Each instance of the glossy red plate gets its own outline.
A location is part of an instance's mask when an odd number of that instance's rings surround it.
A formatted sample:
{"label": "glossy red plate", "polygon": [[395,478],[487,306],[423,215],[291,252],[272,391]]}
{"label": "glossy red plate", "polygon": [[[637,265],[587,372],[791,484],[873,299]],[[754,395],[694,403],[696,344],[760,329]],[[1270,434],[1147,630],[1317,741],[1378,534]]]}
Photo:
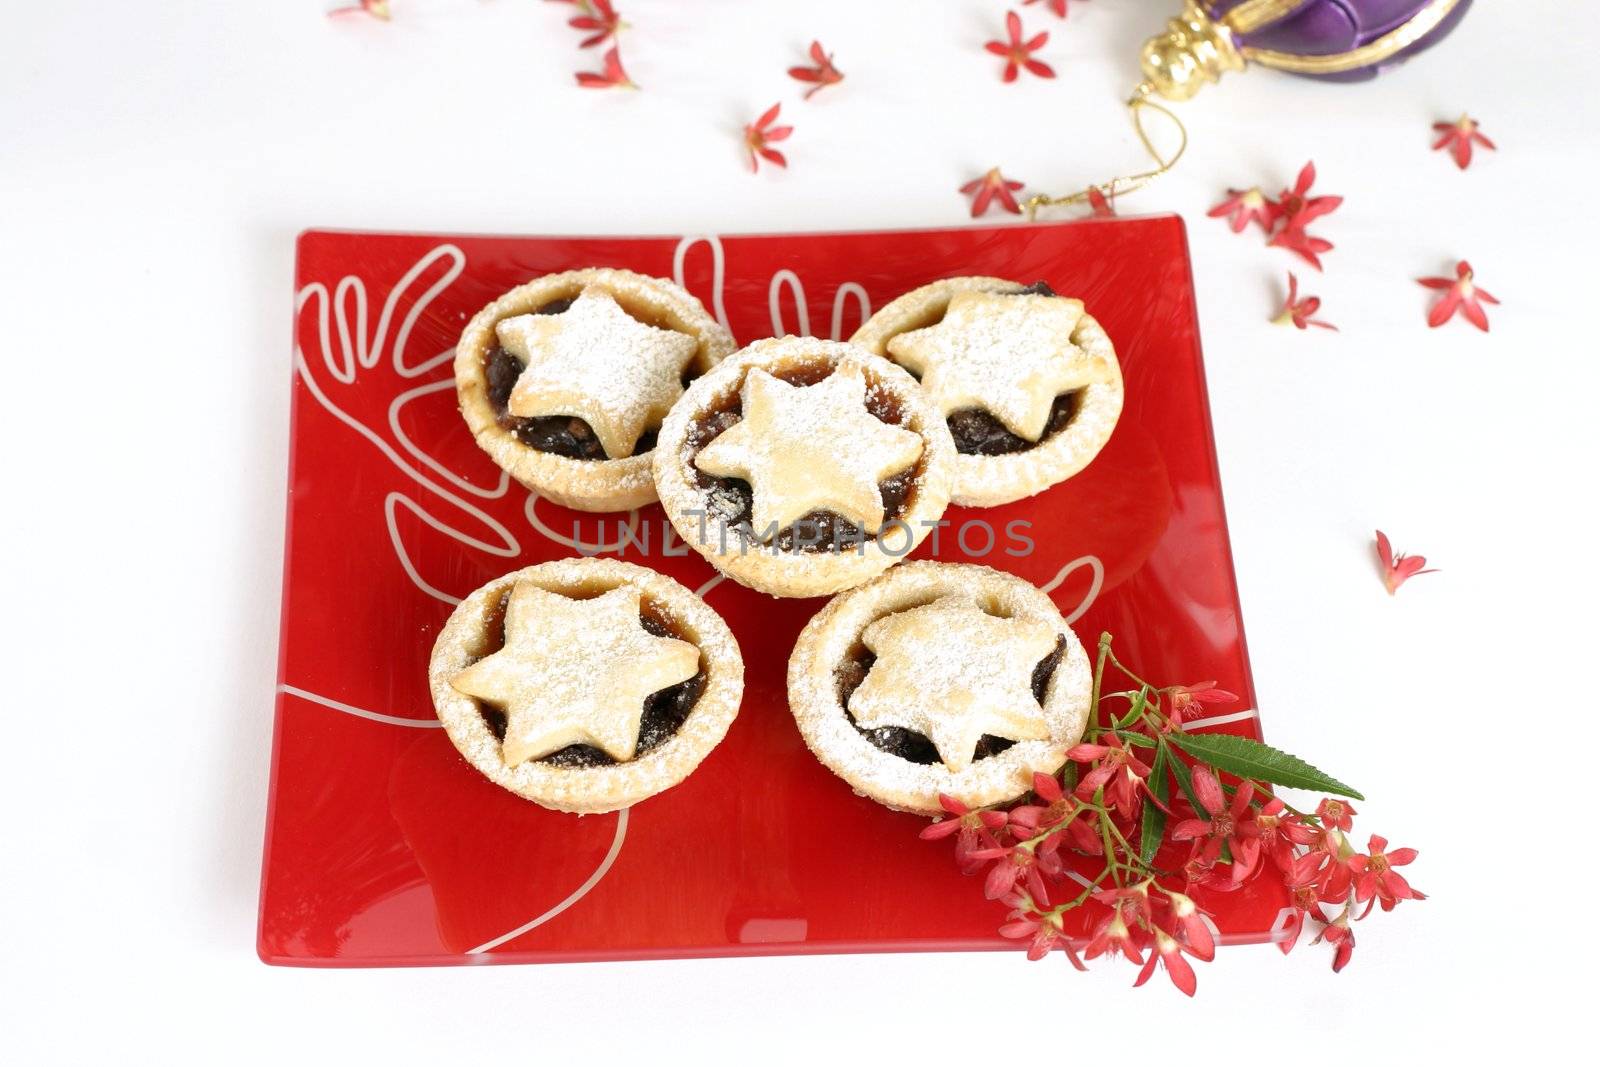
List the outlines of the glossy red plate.
{"label": "glossy red plate", "polygon": [[[1109,629],[1124,660],[1164,684],[1214,679],[1243,698],[1204,725],[1259,736],[1212,441],[1184,228],[1176,217],[922,231],[683,238],[510,238],[306,232],[298,243],[292,443],[280,665],[258,944],[263,960],[286,964],[359,965],[619,959],[780,953],[997,948],[1001,909],[955,868],[948,845],[918,841],[922,822],[859,797],[808,754],[786,707],[783,669],[797,633],[822,601],[777,601],[724,581],[704,593],[738,635],[748,666],[743,708],[725,741],[683,785],[619,814],[579,817],[544,810],[486,782],[459,757],[434,719],[424,674],[432,642],[455,600],[498,573],[593,546],[658,568],[699,589],[716,574],[695,554],[664,554],[660,509],[615,516],[580,515],[539,500],[509,481],[475,446],[456,410],[450,360],[460,326],[498,293],[541,273],[602,264],[680,280],[744,342],[785,331],[846,338],[874,307],[929,280],[967,273],[1040,280],[1084,300],[1119,347],[1128,403],[1113,439],[1086,472],[1038,497],[987,512],[952,507],[948,526],[916,555],[988,562],[1047,588],[1088,646]],[[1225,941],[1272,940],[1285,917],[1283,889],[1266,879],[1208,901]],[[1004,531],[1022,519],[1031,551]],[[1000,536],[964,524],[981,516]]]}

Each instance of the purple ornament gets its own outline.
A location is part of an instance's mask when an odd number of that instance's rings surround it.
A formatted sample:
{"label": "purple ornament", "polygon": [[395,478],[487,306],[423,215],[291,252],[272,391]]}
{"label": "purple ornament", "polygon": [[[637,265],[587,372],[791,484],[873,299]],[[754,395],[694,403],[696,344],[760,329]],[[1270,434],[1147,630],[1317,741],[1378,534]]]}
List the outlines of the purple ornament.
{"label": "purple ornament", "polygon": [[[1436,0],[1299,0],[1292,10],[1255,30],[1235,33],[1235,42],[1248,58],[1263,62],[1252,50],[1306,57],[1349,54],[1405,26],[1410,20],[1439,6]],[[1298,70],[1294,72],[1341,81],[1368,80],[1387,68],[1441,40],[1461,21],[1473,0],[1460,0],[1430,29],[1418,39],[1368,64],[1346,71],[1319,72]],[[1226,23],[1228,15],[1250,0],[1214,0],[1206,5],[1212,18]]]}
{"label": "purple ornament", "polygon": [[1144,89],[1172,99],[1188,99],[1205,84],[1252,63],[1302,75],[1342,81],[1365,80],[1439,41],[1457,25],[1472,5],[1472,0],[1185,0],[1183,12],[1169,21],[1164,33],[1146,42],[1142,64],[1146,78]]}

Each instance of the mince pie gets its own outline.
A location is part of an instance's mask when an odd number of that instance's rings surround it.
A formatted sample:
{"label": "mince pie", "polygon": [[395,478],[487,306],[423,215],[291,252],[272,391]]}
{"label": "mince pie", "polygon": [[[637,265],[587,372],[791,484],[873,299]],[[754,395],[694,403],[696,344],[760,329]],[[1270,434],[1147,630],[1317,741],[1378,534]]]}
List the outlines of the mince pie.
{"label": "mince pie", "polygon": [[1045,490],[1085,468],[1111,436],[1123,405],[1123,386],[1116,352],[1104,331],[1077,300],[1059,297],[1043,282],[1028,287],[999,278],[963,277],[935,282],[900,296],[871,316],[851,341],[894,360],[919,378],[923,388],[947,420],[958,452],[952,502],[987,507],[1008,503]]}
{"label": "mince pie", "polygon": [[535,565],[497,578],[472,593],[453,612],[435,644],[428,672],[436,712],[453,743],[469,763],[497,784],[546,807],[578,814],[622,809],[683,781],[724,737],[737,712],[743,687],[743,663],[737,643],[723,620],[699,597],[667,576],[617,559],[577,558]]}
{"label": "mince pie", "polygon": [[941,792],[973,807],[1003,803],[1029,792],[1035,772],[1054,774],[1064,763],[1067,749],[1081,739],[1090,715],[1092,681],[1089,657],[1047,594],[1017,577],[982,566],[921,561],[907,563],[830,601],[802,631],[788,665],[788,698],[802,736],[817,758],[858,792],[896,810],[939,814]]}
{"label": "mince pie", "polygon": [[588,511],[626,510],[655,500],[650,453],[662,419],[690,379],[704,373],[734,349],[732,338],[689,293],[671,282],[622,270],[595,268],[543,276],[505,294],[478,313],[463,332],[456,351],[455,372],[460,408],[479,445],[520,484],[560,504]]}
{"label": "mince pie", "polygon": [[654,464],[657,489],[666,513],[684,540],[735,581],[778,597],[822,596],[854,586],[882,572],[918,545],[946,508],[955,453],[947,425],[903,368],[849,344],[787,336],[758,342],[734,355],[693,383],[663,423]]}

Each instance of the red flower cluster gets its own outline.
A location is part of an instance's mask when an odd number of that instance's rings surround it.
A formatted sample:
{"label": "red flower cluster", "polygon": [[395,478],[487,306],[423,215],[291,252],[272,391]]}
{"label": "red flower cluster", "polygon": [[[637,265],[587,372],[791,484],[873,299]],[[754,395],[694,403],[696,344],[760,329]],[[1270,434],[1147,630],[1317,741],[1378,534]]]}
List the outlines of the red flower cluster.
{"label": "red flower cluster", "polygon": [[[1378,907],[1387,912],[1404,900],[1425,899],[1396,869],[1414,861],[1415,849],[1389,849],[1386,839],[1373,835],[1364,854],[1354,850],[1347,837],[1355,811],[1347,801],[1327,797],[1311,812],[1298,811],[1248,777],[1227,782],[1217,768],[1184,756],[1188,742],[1182,721],[1201,705],[1238,700],[1211,682],[1157,689],[1128,672],[1110,653],[1110,636],[1102,636],[1096,670],[1095,705],[1103,710],[1089,740],[1070,748],[1062,776],[1035,774],[1032,796],[1007,810],[973,809],[949,796],[939,798],[949,815],[921,831],[922,839],[956,838],[956,860],[965,874],[984,873],[983,894],[1009,908],[998,933],[1026,944],[1029,959],[1040,959],[1059,948],[1078,970],[1094,958],[1120,956],[1140,967],[1134,985],[1143,985],[1159,967],[1184,994],[1194,995],[1197,980],[1190,960],[1211,961],[1215,954],[1215,929],[1196,894],[1235,891],[1261,876],[1282,878],[1295,912],[1282,950],[1287,953],[1309,923],[1317,941],[1334,945],[1334,970],[1343,969],[1354,949],[1351,924]],[[1136,681],[1139,689],[1102,695],[1101,682],[1108,662]],[[1073,896],[1052,905],[1055,887],[1071,878]],[[1258,743],[1240,741],[1286,761],[1294,759]],[[1125,701],[1128,709],[1111,715],[1106,701]],[[1068,923],[1069,912],[1086,908],[1084,920]]]}
{"label": "red flower cluster", "polygon": [[1268,246],[1284,248],[1295,253],[1319,270],[1323,267],[1319,256],[1333,249],[1332,243],[1308,232],[1307,228],[1313,221],[1335,211],[1343,202],[1341,196],[1312,196],[1310,191],[1316,176],[1314,163],[1308,162],[1301,171],[1293,188],[1282,190],[1276,200],[1269,198],[1257,186],[1247,190],[1230,189],[1228,197],[1208,212],[1209,217],[1227,217],[1234,233],[1242,232],[1252,221],[1268,234]]}

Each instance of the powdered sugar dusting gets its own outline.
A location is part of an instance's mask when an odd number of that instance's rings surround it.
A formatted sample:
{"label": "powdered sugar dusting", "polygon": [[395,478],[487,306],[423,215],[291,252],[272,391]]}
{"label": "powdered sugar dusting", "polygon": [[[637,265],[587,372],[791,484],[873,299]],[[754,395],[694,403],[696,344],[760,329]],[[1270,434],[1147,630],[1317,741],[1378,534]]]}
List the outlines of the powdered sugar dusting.
{"label": "powdered sugar dusting", "polygon": [[477,313],[463,331],[456,350],[454,369],[461,411],[479,446],[518,482],[558,504],[588,511],[615,511],[644,506],[656,498],[650,453],[603,460],[581,460],[539,451],[523,443],[514,432],[502,426],[487,394],[484,358],[497,341],[495,327],[501,321],[529,313],[557,299],[571,298],[590,285],[614,296],[624,307],[637,310],[695,340],[698,348],[691,365],[698,372],[709,370],[734,350],[733,338],[689,292],[668,281],[612,268],[589,268],[542,276],[503,295]]}
{"label": "powdered sugar dusting", "polygon": [[[788,666],[789,701],[804,740],[821,761],[860,792],[896,809],[937,814],[940,791],[972,805],[990,805],[1013,799],[1029,790],[1033,772],[1054,773],[1064,762],[1066,749],[1080,738],[1088,720],[1092,680],[1088,656],[1047,595],[1019,578],[982,566],[909,561],[862,587],[837,597],[804,628]],[[1045,740],[1024,740],[1000,753],[954,772],[942,765],[918,765],[878,749],[851,725],[840,699],[836,672],[873,622],[951,595],[968,597],[993,614],[1040,623],[1065,639],[1065,651],[1049,682],[1042,707],[1049,734]]]}
{"label": "powdered sugar dusting", "polygon": [[[498,784],[544,806],[571,812],[603,812],[625,807],[682,781],[720,741],[737,713],[743,686],[743,665],[737,642],[725,623],[705,602],[677,582],[652,570],[615,559],[577,558],[530,566],[493,580],[467,597],[450,617],[435,644],[429,667],[429,680],[436,711],[453,743],[468,762]],[[707,683],[687,719],[671,738],[634,760],[605,766],[562,767],[533,761],[509,768],[502,757],[502,745],[490,731],[474,701],[451,686],[452,678],[482,655],[485,622],[490,610],[521,580],[566,596],[591,596],[625,585],[635,587],[699,649]]]}
{"label": "powdered sugar dusting", "polygon": [[757,367],[748,372],[742,387],[744,418],[705,446],[693,461],[698,468],[714,476],[742,478],[753,487],[753,525],[759,531],[783,529],[815,510],[841,515],[872,535],[880,531],[885,511],[878,483],[915,463],[923,451],[922,437],[911,430],[887,425],[866,411],[867,384],[859,367],[839,367],[819,383],[802,386],[790,384]]}
{"label": "powdered sugar dusting", "polygon": [[[739,583],[779,596],[824,596],[860,583],[899,561],[926,536],[948,503],[955,450],[946,422],[918,389],[914,378],[894,363],[849,344],[811,338],[789,337],[757,341],[694,383],[664,421],[654,459],[655,484],[667,514],[684,541]],[[815,382],[819,366],[862,376],[881,405],[885,397],[892,399],[896,417],[891,423],[873,419],[882,430],[907,430],[921,438],[921,454],[901,467],[916,466],[911,489],[895,522],[885,526],[883,538],[869,537],[840,551],[814,551],[770,545],[752,546],[733,523],[744,508],[739,496],[699,477],[693,462],[705,444],[740,420],[729,408],[751,371],[758,367],[777,377],[796,374]],[[708,423],[715,431],[708,435],[700,429]]]}
{"label": "powdered sugar dusting", "polygon": [[993,415],[1011,432],[1032,442],[1040,439],[1056,396],[1105,379],[1110,371],[1101,362],[1072,343],[1071,336],[1083,314],[1082,302],[1066,298],[1029,294],[968,292],[960,292],[950,299],[944,318],[936,325],[903,333],[888,340],[887,350],[895,360],[920,375],[922,387],[945,414],[978,406]]}
{"label": "powdered sugar dusting", "polygon": [[650,425],[658,423],[683,391],[681,376],[699,346],[695,338],[678,332],[647,325],[629,316],[607,291],[589,285],[566,311],[553,315],[526,314],[497,322],[495,332],[501,344],[525,365],[510,395],[509,410],[519,417],[567,415],[583,418],[596,433],[610,459],[630,456],[640,435]]}

